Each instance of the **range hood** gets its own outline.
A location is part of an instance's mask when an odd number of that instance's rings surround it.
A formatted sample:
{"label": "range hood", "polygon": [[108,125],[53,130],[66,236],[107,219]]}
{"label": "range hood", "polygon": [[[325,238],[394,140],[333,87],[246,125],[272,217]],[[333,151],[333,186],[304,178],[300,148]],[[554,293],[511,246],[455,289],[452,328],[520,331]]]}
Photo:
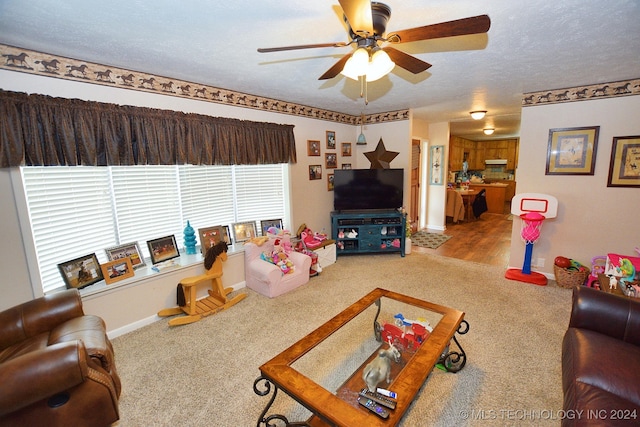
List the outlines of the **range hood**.
{"label": "range hood", "polygon": [[507,160],[505,159],[487,159],[489,160],[485,160],[485,164],[488,165],[505,165],[507,164]]}

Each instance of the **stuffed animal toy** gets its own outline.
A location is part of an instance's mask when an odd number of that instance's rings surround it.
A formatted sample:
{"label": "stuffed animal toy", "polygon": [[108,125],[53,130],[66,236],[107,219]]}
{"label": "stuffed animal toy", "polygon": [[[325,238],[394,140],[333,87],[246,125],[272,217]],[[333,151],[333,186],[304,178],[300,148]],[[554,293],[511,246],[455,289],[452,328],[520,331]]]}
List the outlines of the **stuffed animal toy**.
{"label": "stuffed animal toy", "polygon": [[259,237],[254,237],[244,242],[244,244],[249,243],[253,243],[257,245],[258,246],[262,246],[265,242],[269,240],[268,236],[257,236]]}
{"label": "stuffed animal toy", "polygon": [[[293,262],[289,259],[288,254],[285,249],[281,243],[284,242],[280,239],[275,239],[273,249],[270,253],[266,251],[261,254],[261,258],[266,261],[271,263],[279,267],[283,274],[288,274],[293,272],[295,268]],[[290,241],[289,244],[290,247]]]}

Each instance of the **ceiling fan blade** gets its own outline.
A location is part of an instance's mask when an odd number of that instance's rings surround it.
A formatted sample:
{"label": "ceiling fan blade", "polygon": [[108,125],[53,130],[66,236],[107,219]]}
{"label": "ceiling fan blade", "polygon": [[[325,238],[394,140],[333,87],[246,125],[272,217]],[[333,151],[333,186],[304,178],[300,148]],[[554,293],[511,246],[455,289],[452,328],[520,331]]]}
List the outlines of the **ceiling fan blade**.
{"label": "ceiling fan blade", "polygon": [[292,50],[303,49],[315,48],[332,47],[344,47],[348,45],[347,43],[343,42],[338,42],[336,43],[328,43],[316,44],[300,45],[279,47],[269,48],[258,48],[257,51],[261,53],[267,53],[272,52]]}
{"label": "ceiling fan blade", "polygon": [[431,64],[423,61],[411,55],[405,53],[390,46],[383,47],[383,49],[389,56],[394,63],[399,66],[409,71],[414,74],[417,74],[430,68]]}
{"label": "ceiling fan blade", "polygon": [[393,32],[387,36],[387,41],[394,43],[402,43],[447,37],[484,33],[488,31],[491,23],[488,15],[480,15],[474,17],[466,18],[420,27]]}
{"label": "ceiling fan blade", "polygon": [[346,62],[351,56],[353,54],[349,53],[344,56],[328,70],[317,80],[325,80],[333,78],[339,74],[343,69]]}
{"label": "ceiling fan blade", "polygon": [[374,34],[372,13],[370,0],[338,0],[341,6],[349,24],[353,32],[361,36],[372,35]]}

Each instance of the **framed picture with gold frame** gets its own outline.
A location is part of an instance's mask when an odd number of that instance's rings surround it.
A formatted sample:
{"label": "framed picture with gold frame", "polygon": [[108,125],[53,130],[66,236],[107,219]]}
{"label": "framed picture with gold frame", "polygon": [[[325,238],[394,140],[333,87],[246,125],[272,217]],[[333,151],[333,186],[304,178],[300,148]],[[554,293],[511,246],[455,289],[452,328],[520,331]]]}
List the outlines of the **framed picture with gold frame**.
{"label": "framed picture with gold frame", "polygon": [[117,259],[100,265],[106,284],[110,284],[134,276],[134,269],[130,257],[124,257],[126,258]]}
{"label": "framed picture with gold frame", "polygon": [[554,129],[550,129],[549,134],[546,168],[545,175],[594,175],[595,163],[599,130],[599,126],[591,127],[563,128]]}
{"label": "framed picture with gold frame", "polygon": [[607,187],[640,187],[640,136],[636,136],[614,137],[613,140]]}
{"label": "framed picture with gold frame", "polygon": [[328,191],[333,191],[334,189],[334,174],[327,174],[327,185]]}

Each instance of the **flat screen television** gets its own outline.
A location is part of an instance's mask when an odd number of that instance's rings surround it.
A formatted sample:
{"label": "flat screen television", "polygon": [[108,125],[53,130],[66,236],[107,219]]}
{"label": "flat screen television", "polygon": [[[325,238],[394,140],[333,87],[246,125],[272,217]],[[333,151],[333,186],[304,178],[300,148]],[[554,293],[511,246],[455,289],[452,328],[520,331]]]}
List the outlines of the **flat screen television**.
{"label": "flat screen television", "polygon": [[404,169],[335,169],[334,174],[334,210],[339,211],[372,210],[388,210],[397,209],[403,206]]}

